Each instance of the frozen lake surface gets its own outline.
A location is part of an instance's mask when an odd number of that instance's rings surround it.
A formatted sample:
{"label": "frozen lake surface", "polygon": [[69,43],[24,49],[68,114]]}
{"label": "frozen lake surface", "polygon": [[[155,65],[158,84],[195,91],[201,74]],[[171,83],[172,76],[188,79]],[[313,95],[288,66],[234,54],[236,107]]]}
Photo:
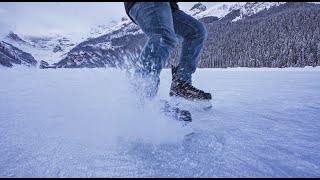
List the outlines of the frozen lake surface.
{"label": "frozen lake surface", "polygon": [[[198,69],[193,78],[194,85],[213,94],[213,109],[206,112],[192,111],[193,121],[191,125],[196,132],[191,138],[184,138],[184,131],[177,122],[159,113],[156,103],[150,102],[143,110],[137,106],[137,99],[131,91],[124,71],[112,69],[50,69],[46,70],[21,68],[2,69],[0,71],[0,177],[320,177],[320,68],[290,69]],[[158,98],[167,98],[171,80],[171,71],[163,70]]]}

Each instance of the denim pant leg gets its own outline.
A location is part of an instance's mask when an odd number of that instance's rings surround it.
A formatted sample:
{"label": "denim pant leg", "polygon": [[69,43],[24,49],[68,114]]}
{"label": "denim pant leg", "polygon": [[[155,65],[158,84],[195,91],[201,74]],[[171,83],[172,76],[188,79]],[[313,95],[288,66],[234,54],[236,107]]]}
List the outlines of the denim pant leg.
{"label": "denim pant leg", "polygon": [[172,12],[169,2],[137,2],[132,8],[129,13],[132,18],[146,35],[149,38],[143,49],[140,55],[139,62],[138,61],[136,72],[143,77],[146,77],[147,79],[151,79],[149,85],[152,91],[151,96],[154,96],[157,92],[160,80],[159,76],[162,69],[165,63],[169,58],[171,54],[174,50],[177,44],[177,39],[174,30]]}
{"label": "denim pant leg", "polygon": [[207,37],[207,32],[206,28],[203,23],[194,18],[180,10],[178,10],[173,13],[174,28],[177,35],[183,38],[182,47],[179,57],[177,69],[177,78],[181,79],[190,83],[192,83],[192,75],[196,70],[199,60],[199,56],[202,49],[205,41]]}

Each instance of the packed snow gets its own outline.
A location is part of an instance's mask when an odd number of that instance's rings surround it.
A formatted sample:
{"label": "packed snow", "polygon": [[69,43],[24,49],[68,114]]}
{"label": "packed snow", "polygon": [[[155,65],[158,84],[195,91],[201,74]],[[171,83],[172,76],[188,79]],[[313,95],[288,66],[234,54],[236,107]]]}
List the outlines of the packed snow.
{"label": "packed snow", "polygon": [[191,137],[184,137],[185,129],[176,121],[163,115],[158,109],[158,99],[167,99],[171,80],[171,72],[167,69],[162,71],[160,88],[156,100],[142,105],[132,90],[125,71],[114,69],[42,69],[17,67],[0,69],[0,177],[320,177],[320,68],[256,69],[239,68],[221,69],[198,69],[193,78],[193,85],[213,94],[213,108],[208,111],[192,111],[193,122],[189,125],[196,131]]}

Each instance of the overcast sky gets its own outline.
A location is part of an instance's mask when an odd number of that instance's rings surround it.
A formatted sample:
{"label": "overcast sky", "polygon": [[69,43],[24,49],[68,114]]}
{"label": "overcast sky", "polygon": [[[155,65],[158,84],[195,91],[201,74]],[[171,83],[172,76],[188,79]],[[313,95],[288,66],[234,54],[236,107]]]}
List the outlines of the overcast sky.
{"label": "overcast sky", "polygon": [[[107,24],[114,20],[119,20],[123,17],[126,16],[123,3],[121,2],[0,2],[0,35],[12,30],[17,33],[23,35],[43,35],[53,33],[84,33],[88,32],[90,28],[100,24]],[[182,10],[190,9],[196,2],[179,2],[178,4]],[[207,8],[217,4],[217,2],[203,2],[203,4],[207,6]]]}

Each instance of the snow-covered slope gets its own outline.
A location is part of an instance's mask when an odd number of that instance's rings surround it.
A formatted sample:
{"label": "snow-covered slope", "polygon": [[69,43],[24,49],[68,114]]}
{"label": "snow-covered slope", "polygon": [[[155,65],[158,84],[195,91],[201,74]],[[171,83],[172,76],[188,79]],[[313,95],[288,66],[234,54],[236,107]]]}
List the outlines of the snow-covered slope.
{"label": "snow-covered slope", "polygon": [[263,10],[266,10],[274,6],[278,6],[282,4],[284,4],[287,2],[249,2],[243,5],[240,9],[241,18],[245,17],[246,16],[250,16],[255,14]]}
{"label": "snow-covered slope", "polygon": [[37,62],[31,54],[25,52],[10,44],[3,41],[0,41],[0,65],[7,67],[11,67],[15,65],[33,66],[34,68],[37,64]]}
{"label": "snow-covered slope", "polygon": [[246,16],[250,16],[259,12],[263,10],[268,9],[273,6],[277,6],[285,3],[287,2],[227,2],[225,3],[220,3],[200,13],[195,16],[198,20],[199,19],[206,17],[215,17],[222,18],[224,17],[231,12],[236,10],[240,10],[240,16],[236,17],[235,20],[237,20],[241,19]]}
{"label": "snow-covered slope", "polygon": [[[94,36],[104,34],[95,38],[91,38],[81,43],[71,50],[64,59],[57,63],[57,67],[97,67],[101,67],[123,65],[123,62],[128,61],[128,57],[134,56],[131,50],[127,49],[134,49],[142,43],[138,44],[144,39],[144,35],[141,29],[135,24],[127,18],[122,18],[122,21],[114,25],[109,28],[102,28],[100,33],[99,29],[90,35]],[[126,53],[126,51],[130,51],[130,53]]]}
{"label": "snow-covered slope", "polygon": [[98,37],[106,34],[116,30],[120,28],[118,27],[124,24],[128,24],[130,22],[128,18],[129,17],[123,17],[120,22],[115,21],[111,21],[108,25],[99,25],[96,27],[91,28],[88,35],[86,36],[90,39],[92,38],[96,38]]}
{"label": "snow-covered slope", "polygon": [[[139,107],[136,96],[132,93],[123,71],[112,69],[64,69],[46,70],[17,68],[7,69],[0,69],[0,177],[53,177],[201,177],[270,177],[296,178],[300,177],[315,178],[320,176],[320,141],[320,120],[320,71],[309,71],[309,69],[251,69],[247,71],[243,69],[198,69],[193,80],[195,86],[213,93],[213,110],[205,112],[192,112],[193,121],[191,125],[195,130],[196,134],[190,138],[183,139],[183,130],[171,119],[158,112],[159,105],[151,102],[143,108]],[[168,98],[172,72],[164,70],[161,75],[159,98]]]}
{"label": "snow-covered slope", "polygon": [[195,16],[198,20],[199,19],[206,17],[216,17],[221,18],[228,14],[229,13],[234,10],[240,9],[242,6],[246,4],[246,2],[237,2],[231,3],[233,2],[228,2],[226,3],[221,3],[217,4],[210,8],[200,13]]}

